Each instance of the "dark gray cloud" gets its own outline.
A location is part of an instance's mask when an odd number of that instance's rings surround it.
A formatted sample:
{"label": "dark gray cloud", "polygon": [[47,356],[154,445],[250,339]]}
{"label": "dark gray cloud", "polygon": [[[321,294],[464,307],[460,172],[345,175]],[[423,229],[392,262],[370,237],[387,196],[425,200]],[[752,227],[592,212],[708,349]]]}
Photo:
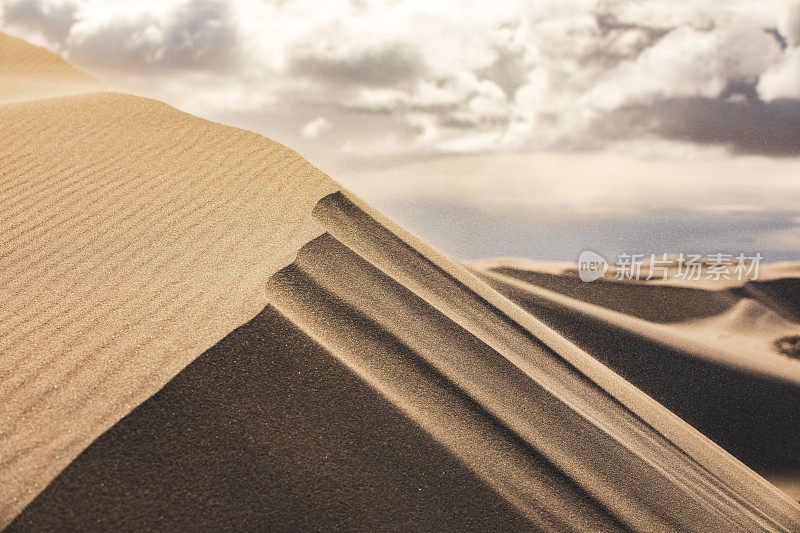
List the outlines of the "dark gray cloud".
{"label": "dark gray cloud", "polygon": [[517,90],[527,82],[527,67],[524,55],[524,50],[520,49],[511,49],[499,47],[495,50],[496,54],[496,58],[490,65],[478,71],[478,74],[483,78],[494,82],[503,90],[508,98],[513,98]]}
{"label": "dark gray cloud", "polygon": [[165,66],[219,68],[227,66],[232,59],[237,58],[239,35],[236,21],[231,15],[226,4],[207,0],[194,0],[184,5],[174,13],[172,24],[164,26],[163,48],[164,52],[161,60]]}
{"label": "dark gray cloud", "polygon": [[289,70],[293,75],[310,77],[329,82],[356,85],[381,86],[394,86],[423,74],[424,64],[418,54],[414,51],[398,45],[379,49],[365,49],[347,54],[335,55],[311,49],[295,51],[289,59]]}
{"label": "dark gray cloud", "polygon": [[789,46],[786,39],[780,32],[777,28],[765,28],[765,32],[775,38],[783,51]]}
{"label": "dark gray cloud", "polygon": [[[622,21],[618,19],[616,14],[608,12],[594,14],[599,33],[602,38],[598,40],[598,47],[590,51],[583,60],[588,64],[602,64],[609,68],[617,65],[623,60],[634,60],[640,53],[654,45],[674,28],[669,27],[661,27]],[[624,47],[619,44],[622,40],[628,41]]]}
{"label": "dark gray cloud", "polygon": [[2,10],[6,24],[21,25],[41,33],[46,39],[55,43],[64,43],[76,19],[75,13],[78,7],[77,2],[43,2],[39,0],[6,0]]}
{"label": "dark gray cloud", "polygon": [[800,156],[800,100],[780,99],[765,103],[755,98],[730,100],[695,97],[660,100],[650,105],[633,106],[616,110],[602,117],[596,126],[599,136],[611,139],[629,139],[648,135],[706,145],[711,144],[724,145],[734,153],[779,156]]}

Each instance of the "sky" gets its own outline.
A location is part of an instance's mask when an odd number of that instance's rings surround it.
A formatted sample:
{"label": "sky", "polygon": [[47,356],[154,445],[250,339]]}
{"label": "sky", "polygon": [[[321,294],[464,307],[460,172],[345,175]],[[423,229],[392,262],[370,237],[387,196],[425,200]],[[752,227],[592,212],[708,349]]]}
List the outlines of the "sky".
{"label": "sky", "polygon": [[118,86],[164,100],[193,114],[256,131],[296,149],[309,160],[448,253],[465,258],[493,255],[520,255],[544,259],[571,259],[588,246],[604,253],[718,251],[761,251],[773,260],[800,259],[800,77],[800,1],[610,0],[453,1],[169,0],[156,1],[6,0],[0,4],[0,28],[54,50],[84,69]]}

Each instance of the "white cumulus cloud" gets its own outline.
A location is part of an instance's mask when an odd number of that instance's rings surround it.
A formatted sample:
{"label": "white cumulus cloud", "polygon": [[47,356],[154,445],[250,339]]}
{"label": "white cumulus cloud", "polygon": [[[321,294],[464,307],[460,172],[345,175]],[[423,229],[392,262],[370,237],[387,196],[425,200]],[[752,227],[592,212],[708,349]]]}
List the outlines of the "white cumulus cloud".
{"label": "white cumulus cloud", "polygon": [[[623,124],[635,123],[636,134],[670,142],[674,140],[721,145],[740,151],[759,150],[758,137],[745,127],[729,129],[734,115],[745,115],[762,130],[777,132],[781,148],[772,154],[800,155],[800,142],[783,142],[800,110],[800,4],[777,0],[716,2],[711,0],[445,0],[434,2],[427,0],[285,0],[280,2],[203,0],[5,0],[0,9],[1,28],[51,47],[87,69],[109,75],[193,112],[254,127],[252,117],[263,116],[266,134],[284,123],[288,138],[317,139],[336,122],[342,145],[354,146],[376,138],[376,130],[412,151],[471,152],[506,150],[592,148],[628,142],[616,121],[625,112]],[[706,123],[728,128],[726,132],[707,132],[689,116],[684,126],[668,118],[672,110],[702,109]],[[780,109],[769,106],[781,99]]]}
{"label": "white cumulus cloud", "polygon": [[303,136],[310,138],[317,138],[322,134],[329,131],[333,128],[333,124],[323,117],[319,117],[306,123],[301,129]]}

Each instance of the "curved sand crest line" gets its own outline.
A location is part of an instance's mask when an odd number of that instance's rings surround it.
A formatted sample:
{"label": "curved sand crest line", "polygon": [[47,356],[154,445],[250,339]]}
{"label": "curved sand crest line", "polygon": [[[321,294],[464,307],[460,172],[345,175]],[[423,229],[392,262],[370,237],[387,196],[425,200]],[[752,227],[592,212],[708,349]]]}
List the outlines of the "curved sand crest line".
{"label": "curved sand crest line", "polygon": [[[289,262],[302,245],[320,233],[309,216],[319,198],[337,189],[336,184],[288,148],[253,133],[202,120],[152,100],[107,91],[55,97],[50,90],[89,78],[48,52],[0,35],[1,65],[34,85],[38,75],[45,79],[44,88],[27,96],[44,98],[0,103],[0,295],[0,525],[7,523],[90,442],[159,389],[187,364],[236,327],[252,318],[268,303],[263,284],[270,275]],[[3,98],[27,87],[13,79],[10,92],[4,76]]]}
{"label": "curved sand crest line", "polygon": [[0,132],[8,142],[2,152],[0,276],[4,298],[0,305],[0,386],[2,430],[0,437],[0,516],[5,524],[91,441],[158,389],[196,356],[269,303],[423,427],[537,525],[589,529],[599,520],[611,529],[618,521],[640,530],[678,526],[685,529],[792,530],[800,524],[799,506],[645,395],[463,269],[349,195],[334,194],[338,186],[291,151],[258,135],[201,120],[154,101],[122,94],[98,93],[46,98],[0,105]]}
{"label": "curved sand crest line", "polygon": [[[338,192],[325,197],[313,212],[326,233],[306,245],[293,263],[273,276],[268,288],[272,305],[443,443],[539,527],[584,529],[569,511],[578,505],[595,509],[594,516],[610,515],[634,530],[791,530],[800,524],[800,507],[691,427],[457,265],[351,195]],[[589,498],[579,499],[576,489],[549,494],[530,480],[554,479],[553,470],[567,476]]]}

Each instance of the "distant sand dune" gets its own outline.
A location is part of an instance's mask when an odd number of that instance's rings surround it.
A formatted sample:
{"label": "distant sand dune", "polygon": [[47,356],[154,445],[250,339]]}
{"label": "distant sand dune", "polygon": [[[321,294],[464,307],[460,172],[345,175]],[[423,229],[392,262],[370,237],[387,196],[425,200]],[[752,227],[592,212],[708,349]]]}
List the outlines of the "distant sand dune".
{"label": "distant sand dune", "polygon": [[[772,298],[772,310],[749,295],[751,291],[739,288],[715,290],[631,282],[581,282],[576,275],[559,275],[492,265],[490,261],[481,261],[475,265],[491,284],[535,313],[537,307],[557,308],[580,317],[586,317],[683,351],[692,353],[726,366],[734,366],[800,386],[800,362],[786,357],[774,350],[774,340],[799,331],[800,326],[789,319],[793,312]],[[767,288],[778,282],[760,282]],[[794,282],[800,286],[800,277]]]}
{"label": "distant sand dune", "polygon": [[[501,295],[507,286],[447,258],[347,192],[288,148],[255,134],[198,119],[155,101],[110,91],[43,50],[0,35],[0,66],[12,75],[0,91],[0,169],[0,525],[13,530],[107,527],[111,529],[244,527],[370,529],[444,527],[485,530],[494,511],[500,523],[514,529],[585,530],[797,531],[800,527],[799,505],[672,413],[538,319],[539,307]],[[705,317],[736,310],[735,302],[712,296]],[[449,498],[455,517],[423,517],[447,512]],[[359,447],[388,454],[382,462]],[[474,506],[459,500],[460,483]],[[425,482],[409,479],[408,466]],[[422,485],[436,493],[422,498]],[[382,465],[395,465],[383,478]]]}
{"label": "distant sand dune", "polygon": [[777,352],[775,341],[800,333],[800,322],[792,320],[800,278],[779,276],[793,273],[784,265],[766,266],[764,280],[715,289],[654,285],[644,282],[582,282],[569,270],[557,275],[549,266],[537,271],[536,263],[506,260],[473,262],[473,268],[494,287],[640,387],[751,466],[777,482],[799,500],[800,455],[800,361]]}

